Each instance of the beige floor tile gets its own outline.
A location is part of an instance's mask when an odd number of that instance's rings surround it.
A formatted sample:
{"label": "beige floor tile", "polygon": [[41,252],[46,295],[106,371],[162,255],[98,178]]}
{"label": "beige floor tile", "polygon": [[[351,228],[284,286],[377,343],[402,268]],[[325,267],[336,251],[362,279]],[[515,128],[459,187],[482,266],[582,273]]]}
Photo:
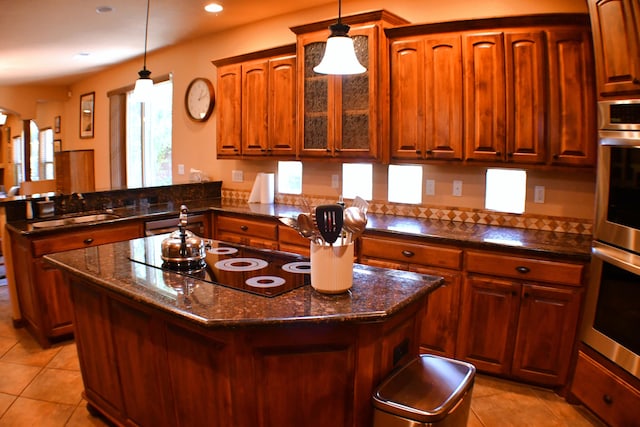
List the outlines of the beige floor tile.
{"label": "beige floor tile", "polygon": [[14,337],[12,337],[0,336],[0,358],[8,352],[12,347],[18,343],[18,339]]}
{"label": "beige floor tile", "polygon": [[30,337],[26,339],[22,339],[5,354],[4,354],[0,360],[7,362],[20,363],[20,364],[43,367],[47,365],[60,350],[60,347],[52,347],[48,349],[44,349],[32,338]]}
{"label": "beige floor tile", "polygon": [[60,350],[47,365],[48,368],[53,368],[70,370],[79,371],[80,369],[76,346],[74,342],[72,342],[62,346]]}
{"label": "beige floor tile", "polygon": [[0,419],[0,427],[30,427],[34,426],[43,427],[59,427],[64,426],[71,416],[75,407],[74,405],[68,405],[34,400],[22,397],[19,397],[8,410]]}
{"label": "beige floor tile", "polygon": [[585,410],[582,406],[572,405],[568,404],[563,398],[548,390],[537,388],[533,388],[534,392],[541,400],[559,419],[563,420],[568,425],[577,427],[600,426],[604,427],[605,425]]}
{"label": "beige floor tile", "polygon": [[2,416],[16,399],[17,397],[14,395],[7,394],[3,393],[0,393],[0,419]]}
{"label": "beige floor tile", "polygon": [[81,375],[79,371],[73,371],[57,369],[44,368],[38,375],[27,387],[21,395],[25,397],[52,402],[76,405],[81,401],[82,397],[83,385]]}
{"label": "beige floor tile", "polygon": [[106,421],[99,417],[95,417],[90,414],[86,408],[86,401],[83,400],[77,407],[74,411],[70,419],[64,427],[106,427],[110,425]]}
{"label": "beige floor tile", "polygon": [[42,369],[41,367],[29,366],[1,361],[0,362],[0,393],[6,393],[14,395],[19,395],[37,375]]}

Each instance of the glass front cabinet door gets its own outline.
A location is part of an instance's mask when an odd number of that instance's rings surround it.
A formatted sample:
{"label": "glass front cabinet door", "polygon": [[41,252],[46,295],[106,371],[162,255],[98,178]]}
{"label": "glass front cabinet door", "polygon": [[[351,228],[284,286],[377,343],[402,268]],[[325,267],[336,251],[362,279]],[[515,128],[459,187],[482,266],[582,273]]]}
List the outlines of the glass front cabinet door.
{"label": "glass front cabinet door", "polygon": [[386,38],[384,32],[385,26],[398,25],[407,21],[384,11],[380,11],[343,18],[342,22],[350,25],[349,36],[353,39],[357,58],[367,71],[356,75],[328,75],[316,73],[313,69],[322,59],[329,34],[328,25],[335,22],[325,22],[291,28],[297,35],[297,58],[304,58],[298,69],[298,128],[297,137],[300,157],[313,158],[332,158],[380,161],[384,160],[381,148],[381,135],[388,130],[389,116],[387,104],[389,86],[387,74],[380,71],[387,69],[388,57]]}

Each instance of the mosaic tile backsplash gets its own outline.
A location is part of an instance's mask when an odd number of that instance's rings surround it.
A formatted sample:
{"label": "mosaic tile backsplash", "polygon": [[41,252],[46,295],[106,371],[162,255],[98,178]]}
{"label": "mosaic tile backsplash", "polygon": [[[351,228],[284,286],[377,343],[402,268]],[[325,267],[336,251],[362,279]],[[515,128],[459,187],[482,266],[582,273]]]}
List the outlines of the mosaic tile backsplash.
{"label": "mosaic tile backsplash", "polygon": [[[394,203],[373,200],[369,202],[369,212],[377,214],[402,216],[487,225],[569,233],[588,235],[592,234],[593,221],[587,219],[524,214],[518,215],[478,209],[421,205],[411,205]],[[246,203],[251,192],[222,188],[222,198],[229,202]],[[275,203],[294,205],[302,205],[302,196],[292,195],[276,194]],[[323,196],[304,195],[312,206],[323,204],[335,203],[336,199]],[[348,206],[350,200],[344,200]]]}

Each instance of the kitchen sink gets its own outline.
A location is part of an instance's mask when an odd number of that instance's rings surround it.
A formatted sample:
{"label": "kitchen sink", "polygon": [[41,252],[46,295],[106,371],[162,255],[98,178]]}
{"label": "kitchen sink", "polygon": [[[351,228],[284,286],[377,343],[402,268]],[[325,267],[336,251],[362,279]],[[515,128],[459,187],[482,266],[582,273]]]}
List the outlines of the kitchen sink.
{"label": "kitchen sink", "polygon": [[36,222],[31,224],[33,228],[47,228],[78,224],[97,222],[102,221],[116,219],[120,217],[112,214],[89,214],[91,215],[86,215],[69,217],[49,220],[41,221]]}

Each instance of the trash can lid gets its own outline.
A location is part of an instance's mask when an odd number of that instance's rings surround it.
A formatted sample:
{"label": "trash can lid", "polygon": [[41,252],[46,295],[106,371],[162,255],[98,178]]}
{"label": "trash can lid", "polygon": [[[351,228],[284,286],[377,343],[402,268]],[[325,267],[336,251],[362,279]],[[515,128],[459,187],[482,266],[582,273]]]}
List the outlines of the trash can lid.
{"label": "trash can lid", "polygon": [[374,392],[373,401],[375,407],[383,411],[416,421],[428,423],[438,421],[446,416],[472,386],[476,368],[471,364],[460,361],[432,355],[420,355],[385,380]]}

